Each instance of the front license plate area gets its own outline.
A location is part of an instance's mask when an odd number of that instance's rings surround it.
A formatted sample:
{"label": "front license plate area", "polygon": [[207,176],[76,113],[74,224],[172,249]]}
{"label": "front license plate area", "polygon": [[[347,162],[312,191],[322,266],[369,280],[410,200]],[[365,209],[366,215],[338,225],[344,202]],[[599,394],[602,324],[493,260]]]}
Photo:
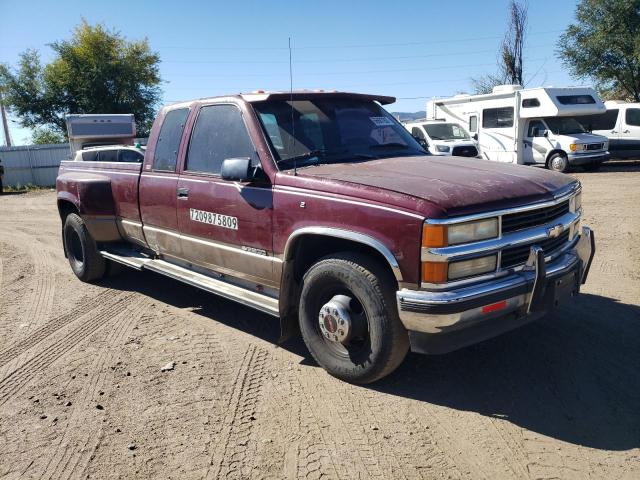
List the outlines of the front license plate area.
{"label": "front license plate area", "polygon": [[531,311],[548,311],[564,303],[569,299],[573,297],[578,293],[579,285],[579,280],[578,269],[561,276],[547,281],[544,293],[532,306]]}
{"label": "front license plate area", "polygon": [[553,307],[555,307],[578,294],[579,285],[579,278],[578,271],[574,271],[550,282],[554,284],[554,288]]}

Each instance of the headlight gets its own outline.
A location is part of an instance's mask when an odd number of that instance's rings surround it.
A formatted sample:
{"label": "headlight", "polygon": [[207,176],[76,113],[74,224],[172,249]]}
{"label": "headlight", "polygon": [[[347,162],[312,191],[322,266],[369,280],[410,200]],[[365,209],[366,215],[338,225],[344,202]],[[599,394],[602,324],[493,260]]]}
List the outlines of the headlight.
{"label": "headlight", "polygon": [[[422,247],[427,248],[438,248],[465,243],[475,242],[498,237],[498,217],[491,218],[450,225],[442,224],[431,224],[425,223],[423,228]],[[441,261],[423,261],[421,266],[422,282],[427,283],[442,283],[452,280],[495,271],[498,257],[495,254],[475,259],[465,260],[449,263]]]}
{"label": "headlight", "polygon": [[436,248],[484,240],[498,237],[498,221],[497,217],[485,219],[456,224],[447,225],[441,224],[425,224],[423,230],[422,247],[434,247]]}
{"label": "headlight", "polygon": [[454,280],[495,271],[497,264],[497,255],[491,255],[489,256],[449,263],[448,274],[448,280]]}
{"label": "headlight", "polygon": [[570,151],[572,152],[576,152],[577,148],[577,144],[573,143],[569,145]]}
{"label": "headlight", "polygon": [[497,217],[483,220],[451,225],[447,229],[448,244],[453,245],[483,240],[498,237],[498,222]]}
{"label": "headlight", "polygon": [[580,192],[570,199],[570,211],[574,213],[578,212],[581,208],[581,192]]}
{"label": "headlight", "polygon": [[450,151],[450,147],[448,146],[440,145],[436,145],[436,148],[438,152],[440,152],[445,153]]}

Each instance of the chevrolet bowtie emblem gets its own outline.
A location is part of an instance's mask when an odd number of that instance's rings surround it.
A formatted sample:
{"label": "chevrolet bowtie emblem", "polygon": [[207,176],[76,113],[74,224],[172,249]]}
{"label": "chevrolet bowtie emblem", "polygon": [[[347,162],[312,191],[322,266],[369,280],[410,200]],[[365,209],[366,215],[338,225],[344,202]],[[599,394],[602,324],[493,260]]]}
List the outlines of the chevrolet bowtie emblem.
{"label": "chevrolet bowtie emblem", "polygon": [[564,226],[561,224],[559,224],[552,227],[547,228],[547,234],[549,238],[555,238],[559,236],[564,230]]}

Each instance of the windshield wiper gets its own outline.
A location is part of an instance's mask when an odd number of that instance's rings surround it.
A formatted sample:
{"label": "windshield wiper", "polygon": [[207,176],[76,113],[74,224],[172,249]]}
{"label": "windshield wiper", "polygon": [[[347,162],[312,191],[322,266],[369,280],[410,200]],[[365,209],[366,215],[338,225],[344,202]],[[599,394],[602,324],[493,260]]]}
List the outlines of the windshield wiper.
{"label": "windshield wiper", "polygon": [[294,162],[300,160],[308,159],[309,158],[318,157],[325,154],[327,150],[321,149],[316,149],[318,150],[313,150],[297,155],[278,160],[276,163],[279,165],[283,163],[290,162]]}

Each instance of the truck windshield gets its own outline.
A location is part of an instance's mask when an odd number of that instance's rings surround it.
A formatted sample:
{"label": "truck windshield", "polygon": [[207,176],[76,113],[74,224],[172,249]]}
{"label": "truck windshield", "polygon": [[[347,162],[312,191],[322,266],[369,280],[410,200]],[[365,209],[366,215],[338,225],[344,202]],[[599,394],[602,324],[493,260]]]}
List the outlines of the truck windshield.
{"label": "truck windshield", "polygon": [[460,125],[453,123],[439,123],[437,124],[425,124],[424,126],[429,136],[434,140],[466,140],[470,139],[469,135],[465,131]]}
{"label": "truck windshield", "polygon": [[571,117],[549,117],[543,119],[549,128],[554,134],[561,135],[574,134],[581,133],[585,133],[586,131],[582,125],[575,118]]}
{"label": "truck windshield", "polygon": [[266,135],[270,142],[280,168],[287,169],[322,163],[346,163],[378,158],[417,155],[424,155],[425,151],[411,136],[408,131],[392,118],[390,114],[373,101],[344,98],[319,98],[315,99],[287,101],[283,99],[252,103],[259,117]]}

